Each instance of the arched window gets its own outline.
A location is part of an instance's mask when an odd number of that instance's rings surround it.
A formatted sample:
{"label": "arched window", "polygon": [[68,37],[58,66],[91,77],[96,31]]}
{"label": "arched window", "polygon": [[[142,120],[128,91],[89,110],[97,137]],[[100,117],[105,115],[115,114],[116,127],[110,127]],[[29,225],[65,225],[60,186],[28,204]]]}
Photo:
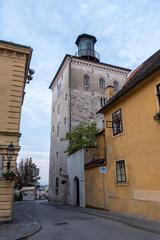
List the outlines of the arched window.
{"label": "arched window", "polygon": [[115,80],[113,83],[114,91],[116,93],[120,90],[120,86],[119,82]]}
{"label": "arched window", "polygon": [[88,74],[85,74],[83,78],[83,81],[85,89],[87,89],[87,91],[90,87],[90,79]]}
{"label": "arched window", "polygon": [[99,81],[99,88],[101,89],[105,89],[105,80],[102,78],[100,78]]}

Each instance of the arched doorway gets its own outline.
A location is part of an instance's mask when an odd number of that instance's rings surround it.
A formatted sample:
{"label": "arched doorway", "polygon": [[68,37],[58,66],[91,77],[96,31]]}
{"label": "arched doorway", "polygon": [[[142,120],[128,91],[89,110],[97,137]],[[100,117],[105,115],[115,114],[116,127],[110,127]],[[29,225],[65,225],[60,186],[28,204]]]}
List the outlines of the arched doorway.
{"label": "arched doorway", "polygon": [[76,177],[74,179],[74,205],[76,206],[80,206],[80,192],[79,179],[80,178]]}

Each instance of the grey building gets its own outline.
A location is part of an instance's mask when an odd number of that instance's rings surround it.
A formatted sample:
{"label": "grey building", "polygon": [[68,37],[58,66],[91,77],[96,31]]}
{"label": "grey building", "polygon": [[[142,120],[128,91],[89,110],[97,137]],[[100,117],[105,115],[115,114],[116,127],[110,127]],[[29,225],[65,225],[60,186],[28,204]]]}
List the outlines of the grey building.
{"label": "grey building", "polygon": [[61,141],[65,134],[78,124],[82,122],[87,122],[95,120],[97,123],[97,127],[101,130],[104,124],[103,115],[95,113],[105,104],[106,98],[105,90],[107,85],[113,85],[115,93],[122,87],[130,70],[128,69],[108,64],[101,62],[99,54],[93,49],[96,42],[96,37],[87,34],[83,34],[77,37],[76,43],[78,50],[75,55],[66,55],[63,60],[50,86],[52,93],[52,112],[51,131],[50,154],[49,183],[49,201],[59,201],[66,202],[69,197],[67,174],[67,154],[64,153],[68,144],[66,141]]}

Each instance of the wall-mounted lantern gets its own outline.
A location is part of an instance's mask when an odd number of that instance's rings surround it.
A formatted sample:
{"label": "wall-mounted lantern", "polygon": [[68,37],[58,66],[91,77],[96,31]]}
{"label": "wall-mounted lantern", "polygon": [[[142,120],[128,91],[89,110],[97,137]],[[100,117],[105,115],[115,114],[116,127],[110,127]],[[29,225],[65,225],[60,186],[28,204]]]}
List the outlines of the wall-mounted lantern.
{"label": "wall-mounted lantern", "polygon": [[34,78],[33,77],[32,75],[35,73],[34,69],[30,69],[29,67],[27,78],[26,84],[27,82],[29,85],[30,81]]}
{"label": "wall-mounted lantern", "polygon": [[60,166],[59,171],[59,175],[67,180],[62,180],[61,183],[63,184],[67,183],[68,175],[63,174],[63,170]]}
{"label": "wall-mounted lantern", "polygon": [[7,169],[9,172],[10,169],[11,161],[13,157],[15,149],[15,148],[12,142],[8,145],[7,150],[7,160],[8,158],[7,165]]}

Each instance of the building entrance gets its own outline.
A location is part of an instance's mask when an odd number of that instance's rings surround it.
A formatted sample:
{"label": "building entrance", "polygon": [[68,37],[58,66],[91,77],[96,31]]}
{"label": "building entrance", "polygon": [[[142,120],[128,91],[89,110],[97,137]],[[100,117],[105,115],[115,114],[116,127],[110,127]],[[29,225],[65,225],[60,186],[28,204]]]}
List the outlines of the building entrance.
{"label": "building entrance", "polygon": [[80,188],[79,185],[79,181],[78,177],[75,177],[74,180],[74,205],[76,206],[80,206],[80,190],[79,192]]}

